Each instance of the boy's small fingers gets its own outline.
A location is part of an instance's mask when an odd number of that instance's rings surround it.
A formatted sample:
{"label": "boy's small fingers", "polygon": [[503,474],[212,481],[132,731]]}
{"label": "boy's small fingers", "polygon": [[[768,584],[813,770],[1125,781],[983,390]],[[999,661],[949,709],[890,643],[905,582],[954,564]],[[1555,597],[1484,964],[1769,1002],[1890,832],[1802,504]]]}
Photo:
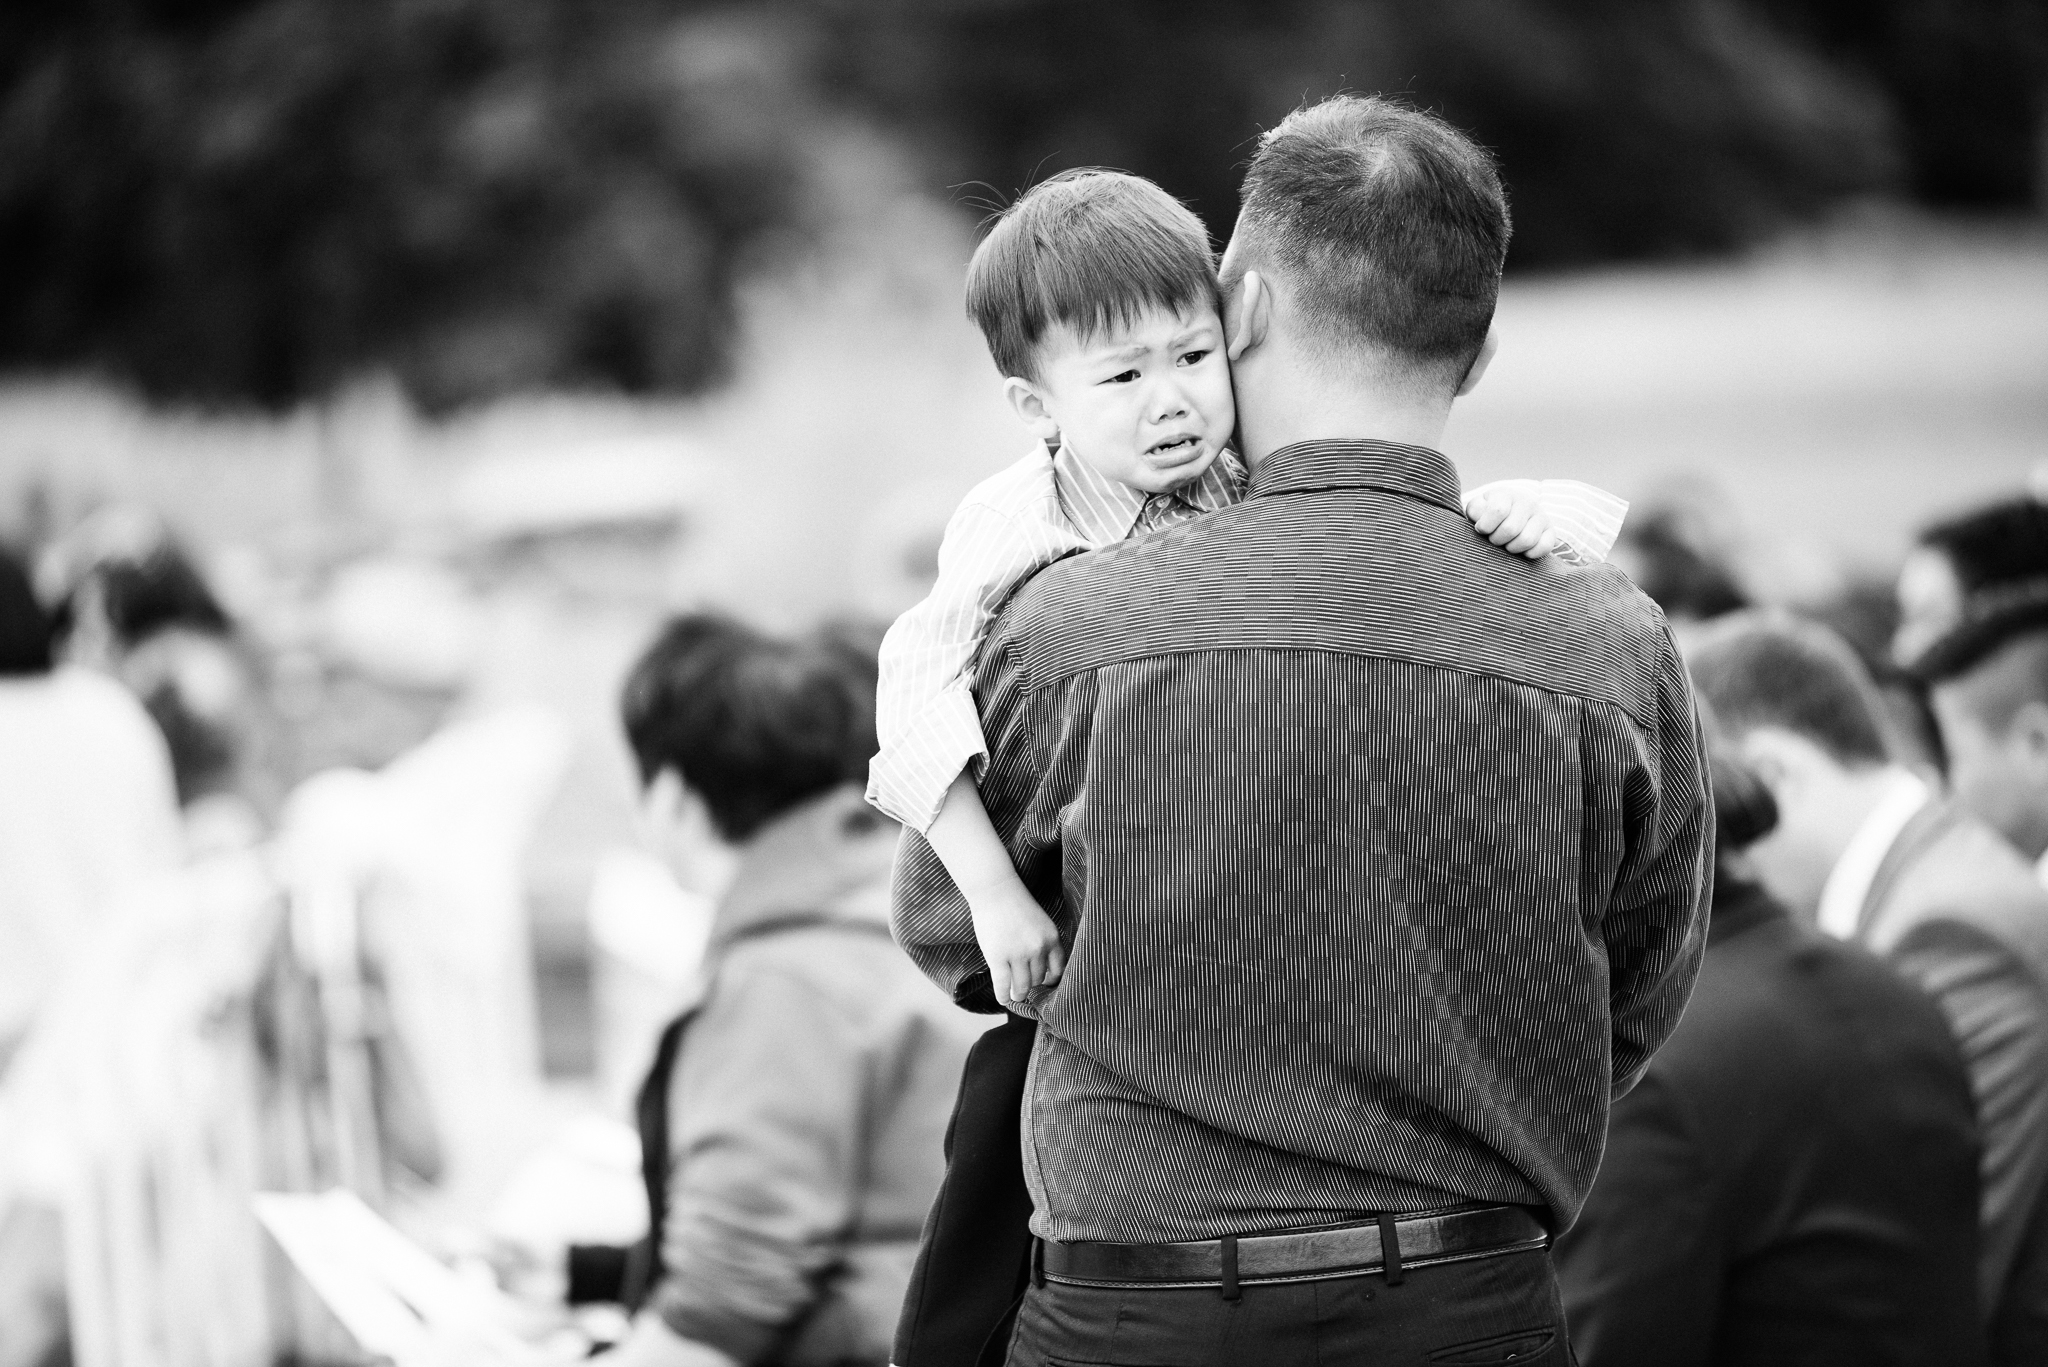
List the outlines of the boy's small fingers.
{"label": "boy's small fingers", "polygon": [[1534,544],[1523,553],[1532,560],[1540,560],[1553,554],[1557,548],[1558,538],[1554,531],[1546,529],[1535,539]]}
{"label": "boy's small fingers", "polygon": [[1506,547],[1522,534],[1529,520],[1526,512],[1505,517],[1493,531],[1490,538],[1494,544]]}
{"label": "boy's small fingers", "polygon": [[1476,530],[1482,534],[1491,534],[1499,524],[1504,514],[1504,509],[1489,500],[1479,500],[1467,508],[1468,515],[1472,517]]}

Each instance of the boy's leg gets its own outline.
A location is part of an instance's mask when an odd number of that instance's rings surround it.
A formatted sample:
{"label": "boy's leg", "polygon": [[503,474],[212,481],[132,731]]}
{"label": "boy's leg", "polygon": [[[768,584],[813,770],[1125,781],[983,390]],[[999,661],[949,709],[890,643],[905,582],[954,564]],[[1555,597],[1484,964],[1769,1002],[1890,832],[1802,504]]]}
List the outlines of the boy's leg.
{"label": "boy's leg", "polygon": [[897,1367],[975,1367],[986,1346],[993,1362],[1001,1363],[1018,1299],[1028,1281],[1031,1239],[1027,1224],[1033,1208],[1023,1178],[1021,1155],[1021,1100],[1037,1023],[1014,1015],[979,1038],[969,1053],[946,1139],[947,1171],[927,1220],[896,1336],[893,1360]]}

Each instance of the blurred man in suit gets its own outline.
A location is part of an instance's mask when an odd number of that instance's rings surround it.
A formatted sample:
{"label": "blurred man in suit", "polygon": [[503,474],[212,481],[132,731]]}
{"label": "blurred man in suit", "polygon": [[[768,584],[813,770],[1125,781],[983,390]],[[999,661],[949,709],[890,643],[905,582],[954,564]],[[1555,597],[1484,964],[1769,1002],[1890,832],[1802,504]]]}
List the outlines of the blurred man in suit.
{"label": "blurred man in suit", "polygon": [[1773,798],[1708,728],[1717,829],[1712,921],[1704,965],[1682,1021],[1636,1088],[1614,1104],[1603,1166],[1578,1221],[1557,1243],[1556,1258],[1574,1346],[1584,1367],[1728,1367],[1854,1364],[1963,1367],[1984,1362],[1984,1330],[1976,1305],[1979,1134],[1967,1072],[1940,1011],[1871,954],[1800,926],[1760,884],[1742,851],[1777,824]]}
{"label": "blurred man in suit", "polygon": [[1719,621],[1700,634],[1688,656],[1697,686],[1720,718],[1742,758],[1768,786],[1782,814],[1779,828],[1753,848],[1765,884],[1824,931],[1874,949],[1941,1006],[1970,1071],[1983,1140],[1979,1292],[1990,1329],[1994,1363],[2048,1362],[2048,990],[2048,899],[2025,862],[1999,835],[1889,757],[1872,679],[1845,643],[1824,628],[1783,615],[1746,613]]}

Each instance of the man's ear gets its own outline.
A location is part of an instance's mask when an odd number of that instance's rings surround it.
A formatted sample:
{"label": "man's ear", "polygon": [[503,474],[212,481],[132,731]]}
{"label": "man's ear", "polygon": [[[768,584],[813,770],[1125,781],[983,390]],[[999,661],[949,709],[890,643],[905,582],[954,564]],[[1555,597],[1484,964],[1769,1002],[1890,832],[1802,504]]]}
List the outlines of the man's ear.
{"label": "man's ear", "polygon": [[1034,435],[1047,442],[1057,441],[1060,427],[1049,411],[1044,393],[1035,383],[1021,377],[1013,376],[1005,379],[1005,397],[1020,420]]}
{"label": "man's ear", "polygon": [[1498,350],[1498,333],[1490,326],[1480,349],[1456,391],[1456,397],[1466,396],[1476,388]]}
{"label": "man's ear", "polygon": [[1239,279],[1229,299],[1224,302],[1227,321],[1226,355],[1233,364],[1248,351],[1265,342],[1271,325],[1272,293],[1270,285],[1258,271],[1245,271]]}

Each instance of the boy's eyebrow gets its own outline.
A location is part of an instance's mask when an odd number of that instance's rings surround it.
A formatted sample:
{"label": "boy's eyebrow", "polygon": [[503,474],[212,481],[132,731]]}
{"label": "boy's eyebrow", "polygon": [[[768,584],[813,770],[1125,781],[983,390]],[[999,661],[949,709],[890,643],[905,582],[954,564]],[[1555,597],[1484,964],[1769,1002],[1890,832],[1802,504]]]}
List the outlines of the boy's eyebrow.
{"label": "boy's eyebrow", "polygon": [[[1099,361],[1134,359],[1145,354],[1151,348],[1141,343],[1134,343],[1123,347],[1093,352],[1092,359]],[[1199,323],[1184,330],[1170,339],[1165,349],[1174,350],[1186,345],[1199,335],[1213,329],[1213,324]]]}

